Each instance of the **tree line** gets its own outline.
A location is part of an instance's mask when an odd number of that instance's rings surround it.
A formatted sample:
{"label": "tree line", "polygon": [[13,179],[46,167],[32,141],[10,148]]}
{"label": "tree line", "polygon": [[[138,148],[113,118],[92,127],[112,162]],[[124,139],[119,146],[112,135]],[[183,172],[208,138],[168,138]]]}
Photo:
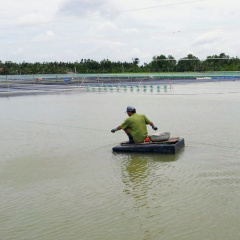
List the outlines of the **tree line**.
{"label": "tree line", "polygon": [[20,63],[16,63],[9,61],[4,62],[0,61],[0,74],[3,75],[35,74],[54,74],[77,73],[116,73],[161,72],[194,72],[217,71],[240,71],[240,59],[237,57],[230,57],[224,53],[219,54],[221,55],[216,55],[208,56],[205,60],[201,60],[197,57],[191,54],[189,54],[185,57],[177,61],[172,55],[165,56],[165,55],[154,56],[151,62],[140,64],[140,61],[138,57],[133,58],[131,62],[110,61],[109,59],[105,59],[99,62],[91,59],[81,59],[81,61],[71,62],[47,62],[39,63],[41,62],[30,63],[24,62]]}

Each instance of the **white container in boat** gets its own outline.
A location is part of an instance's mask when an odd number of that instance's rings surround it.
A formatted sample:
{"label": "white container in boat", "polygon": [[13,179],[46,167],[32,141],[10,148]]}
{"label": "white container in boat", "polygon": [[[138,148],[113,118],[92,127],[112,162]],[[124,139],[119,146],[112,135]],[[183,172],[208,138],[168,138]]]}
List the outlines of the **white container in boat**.
{"label": "white container in boat", "polygon": [[166,132],[162,133],[156,133],[149,135],[150,140],[153,142],[165,141],[169,139],[170,138],[170,134],[169,132]]}

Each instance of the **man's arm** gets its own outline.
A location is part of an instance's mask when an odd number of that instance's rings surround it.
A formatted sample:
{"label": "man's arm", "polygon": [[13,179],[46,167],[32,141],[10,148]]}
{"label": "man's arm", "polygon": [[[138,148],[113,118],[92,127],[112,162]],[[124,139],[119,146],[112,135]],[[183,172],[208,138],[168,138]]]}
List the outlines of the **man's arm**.
{"label": "man's arm", "polygon": [[116,128],[111,130],[112,134],[113,133],[117,131],[123,129],[124,131],[127,127],[128,129],[130,118],[128,118],[123,122],[125,123],[123,123],[119,126]]}
{"label": "man's arm", "polygon": [[150,126],[151,124],[152,129],[156,131],[158,128],[155,126],[154,125],[151,121],[149,124]]}
{"label": "man's arm", "polygon": [[154,124],[151,122],[148,124],[151,125],[153,128]]}
{"label": "man's arm", "polygon": [[119,126],[116,128],[111,130],[112,134],[113,133],[117,131],[123,129],[121,128],[123,127]]}

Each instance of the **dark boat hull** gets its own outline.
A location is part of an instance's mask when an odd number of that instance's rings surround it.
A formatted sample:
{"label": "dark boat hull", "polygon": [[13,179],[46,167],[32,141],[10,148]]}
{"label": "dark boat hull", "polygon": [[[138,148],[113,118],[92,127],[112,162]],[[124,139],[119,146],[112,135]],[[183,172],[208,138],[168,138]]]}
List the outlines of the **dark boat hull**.
{"label": "dark boat hull", "polygon": [[113,147],[113,152],[130,152],[149,153],[153,153],[170,154],[174,154],[178,151],[183,147],[185,146],[185,143],[183,138],[179,138],[175,143],[155,143],[135,144],[123,144]]}

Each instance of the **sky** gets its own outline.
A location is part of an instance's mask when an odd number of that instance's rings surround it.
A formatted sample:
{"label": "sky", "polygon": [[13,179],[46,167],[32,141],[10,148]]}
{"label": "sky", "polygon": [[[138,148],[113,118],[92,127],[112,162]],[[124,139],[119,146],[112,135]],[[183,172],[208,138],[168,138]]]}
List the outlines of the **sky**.
{"label": "sky", "polygon": [[111,61],[124,61],[131,62],[133,58],[139,58],[141,65],[150,62],[154,56],[158,56],[162,54],[166,56],[171,55],[178,60],[191,54],[203,61],[208,56],[223,53],[232,57],[240,57],[240,13],[240,0],[234,0],[116,0],[9,0],[0,5],[0,61],[25,62],[50,62],[54,61],[71,62],[79,62],[83,59],[89,59],[100,61],[107,59]]}

